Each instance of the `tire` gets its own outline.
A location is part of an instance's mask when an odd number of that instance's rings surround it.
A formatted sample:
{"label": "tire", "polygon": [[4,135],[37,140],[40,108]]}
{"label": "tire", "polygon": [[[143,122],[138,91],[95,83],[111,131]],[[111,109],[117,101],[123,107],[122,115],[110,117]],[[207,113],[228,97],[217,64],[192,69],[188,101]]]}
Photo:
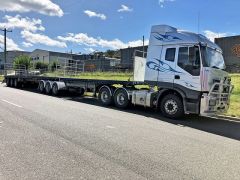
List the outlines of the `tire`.
{"label": "tire", "polygon": [[114,102],[116,107],[123,109],[127,108],[129,104],[128,94],[125,89],[121,88],[119,90],[118,88],[114,94]]}
{"label": "tire", "polygon": [[163,98],[161,102],[161,111],[164,116],[170,118],[178,118],[183,116],[184,114],[184,109],[182,101],[177,95],[173,94],[169,94],[164,97]]}
{"label": "tire", "polygon": [[83,96],[85,92],[85,89],[84,88],[80,88],[78,92],[79,97],[80,96]]}
{"label": "tire", "polygon": [[45,93],[45,89],[44,82],[42,81],[39,82],[39,87],[38,88],[40,93]]}
{"label": "tire", "polygon": [[104,87],[102,87],[99,92],[98,97],[98,98],[102,105],[107,106],[111,105],[113,102],[112,94],[110,88]]}
{"label": "tire", "polygon": [[10,79],[6,79],[6,83],[7,87],[10,87]]}
{"label": "tire", "polygon": [[48,80],[48,82],[46,82],[46,84],[45,88],[46,94],[51,94],[52,93],[52,89],[51,84]]}
{"label": "tire", "polygon": [[14,79],[13,82],[13,86],[14,88],[18,88],[19,86],[18,80],[16,79]]}
{"label": "tire", "polygon": [[57,83],[54,83],[52,86],[52,93],[54,96],[58,96],[59,95],[59,91]]}
{"label": "tire", "polygon": [[13,83],[13,79],[10,79],[10,87],[13,87],[14,81]]}

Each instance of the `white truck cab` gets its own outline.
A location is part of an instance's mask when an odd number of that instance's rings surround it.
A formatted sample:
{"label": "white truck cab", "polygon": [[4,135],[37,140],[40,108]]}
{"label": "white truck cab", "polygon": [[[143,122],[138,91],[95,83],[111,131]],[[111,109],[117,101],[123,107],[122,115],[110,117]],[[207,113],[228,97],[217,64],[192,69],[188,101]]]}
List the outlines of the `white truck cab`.
{"label": "white truck cab", "polygon": [[158,87],[158,91],[151,90],[147,92],[145,91],[132,91],[132,103],[135,104],[147,106],[155,106],[159,107],[165,116],[173,118],[181,116],[183,114],[190,114],[209,115],[226,112],[229,106],[229,100],[232,89],[231,80],[227,72],[225,70],[224,72],[225,66],[221,48],[202,35],[184,31],[180,31],[173,27],[165,25],[152,26],[147,54],[147,58],[135,56],[135,60],[134,81],[143,81],[154,87]]}

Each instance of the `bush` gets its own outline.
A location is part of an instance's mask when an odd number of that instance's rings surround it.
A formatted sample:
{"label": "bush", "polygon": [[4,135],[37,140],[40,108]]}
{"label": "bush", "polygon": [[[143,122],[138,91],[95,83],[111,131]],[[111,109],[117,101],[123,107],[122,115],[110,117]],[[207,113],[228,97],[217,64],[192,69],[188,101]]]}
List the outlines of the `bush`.
{"label": "bush", "polygon": [[31,64],[31,58],[29,56],[25,55],[23,55],[16,57],[14,60],[14,69],[25,68],[27,70],[30,68]]}
{"label": "bush", "polygon": [[36,62],[35,65],[35,69],[41,69],[39,70],[48,69],[48,64],[43,62]]}

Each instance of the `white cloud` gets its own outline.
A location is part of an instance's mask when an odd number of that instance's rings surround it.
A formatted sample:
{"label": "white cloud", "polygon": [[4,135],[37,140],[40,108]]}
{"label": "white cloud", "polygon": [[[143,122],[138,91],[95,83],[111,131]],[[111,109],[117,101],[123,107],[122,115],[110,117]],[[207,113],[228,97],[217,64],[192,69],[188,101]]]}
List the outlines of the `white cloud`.
{"label": "white cloud", "polygon": [[[23,49],[20,48],[19,47],[12,39],[8,38],[7,39],[7,50],[19,50],[19,51]],[[0,47],[3,48],[4,46],[4,36],[2,35],[0,35]]]}
{"label": "white cloud", "polygon": [[96,51],[97,50],[95,50],[92,48],[84,48],[85,52],[88,53],[92,53]]}
{"label": "white cloud", "polygon": [[22,45],[27,48],[30,47],[34,46],[33,45],[32,43],[26,42],[22,42]]}
{"label": "white cloud", "polygon": [[26,18],[22,18],[20,15],[12,16],[5,15],[3,19],[7,21],[6,22],[0,23],[0,28],[14,29],[17,28],[34,32],[38,30],[43,31],[46,29],[42,26],[42,21],[39,19],[35,19],[33,18],[31,19],[27,17]]}
{"label": "white cloud", "polygon": [[224,37],[228,35],[230,33],[217,33],[209,30],[205,30],[204,32],[205,36],[213,42],[214,42],[214,39],[217,38]]}
{"label": "white cloud", "polygon": [[168,2],[174,2],[176,0],[159,0],[159,5],[160,3],[161,8],[163,8],[165,3]]}
{"label": "white cloud", "polygon": [[35,44],[40,44],[48,46],[63,48],[66,48],[67,46],[65,42],[62,42],[57,40],[51,39],[51,38],[47,36],[42,34],[34,33],[33,33],[29,31],[25,30],[21,32],[22,38],[24,38],[28,43]]}
{"label": "white cloud", "polygon": [[107,19],[106,15],[99,13],[93,12],[95,11],[85,10],[84,13],[90,17],[91,19],[91,17],[95,17],[99,18],[103,20],[106,20]]}
{"label": "white cloud", "polygon": [[[62,41],[67,42],[77,43],[81,45],[89,46],[90,47],[98,47],[114,49],[118,49],[130,47],[140,46],[142,45],[142,41],[140,40],[132,41],[125,43],[118,39],[109,40],[103,39],[100,37],[96,38],[88,36],[88,34],[80,33],[76,34],[70,33],[65,37],[62,36],[58,36],[58,39]],[[147,41],[146,39],[145,44],[148,44],[148,40]]]}
{"label": "white cloud", "polygon": [[119,11],[117,12],[132,12],[133,10],[134,9],[130,9],[128,6],[124,5],[121,5],[121,8],[117,10]]}
{"label": "white cloud", "polygon": [[53,16],[58,16],[60,17],[64,14],[62,9],[58,5],[54,3],[50,0],[0,0],[0,5],[1,3],[0,10],[2,11],[15,12],[19,12],[21,13],[33,11],[39,13],[46,15]]}

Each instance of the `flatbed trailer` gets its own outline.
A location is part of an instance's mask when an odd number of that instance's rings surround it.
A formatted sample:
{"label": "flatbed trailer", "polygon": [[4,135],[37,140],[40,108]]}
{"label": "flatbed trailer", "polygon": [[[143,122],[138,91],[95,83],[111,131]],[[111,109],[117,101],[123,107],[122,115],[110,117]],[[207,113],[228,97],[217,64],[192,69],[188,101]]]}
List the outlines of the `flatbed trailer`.
{"label": "flatbed trailer", "polygon": [[77,93],[79,96],[83,96],[85,92],[92,92],[96,98],[97,94],[99,99],[103,105],[109,105],[115,103],[116,106],[120,108],[125,108],[128,106],[131,94],[131,90],[132,91],[136,90],[135,85],[147,85],[146,83],[138,81],[126,81],[110,80],[88,79],[71,78],[61,77],[50,77],[46,76],[28,75],[6,75],[5,78],[6,85],[9,87],[20,88],[26,86],[26,85],[37,88],[40,93],[45,93],[45,94],[57,96],[63,92],[69,91]]}

